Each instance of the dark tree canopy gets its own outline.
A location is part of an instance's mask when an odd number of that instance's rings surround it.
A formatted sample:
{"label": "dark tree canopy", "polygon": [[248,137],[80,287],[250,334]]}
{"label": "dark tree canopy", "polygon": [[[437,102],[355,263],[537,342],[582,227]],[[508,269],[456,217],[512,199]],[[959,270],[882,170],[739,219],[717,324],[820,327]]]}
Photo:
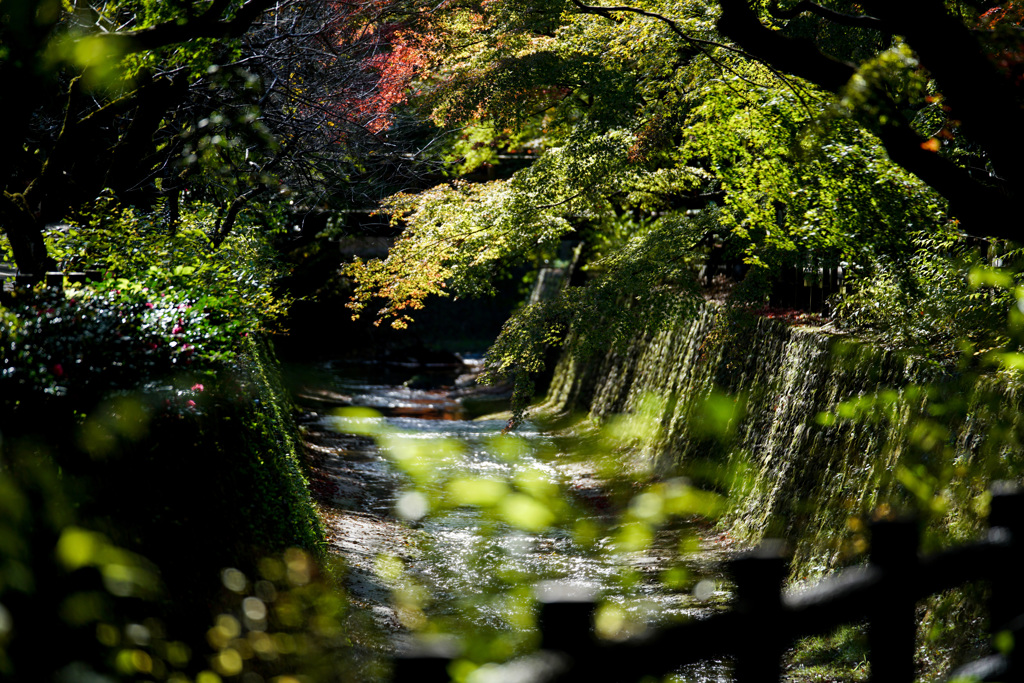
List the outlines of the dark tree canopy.
{"label": "dark tree canopy", "polygon": [[382,30],[380,17],[358,3],[234,0],[207,2],[119,1],[69,4],[46,0],[4,2],[0,24],[0,85],[7,94],[5,135],[0,145],[1,221],[18,266],[24,272],[41,272],[50,266],[43,240],[43,228],[73,215],[105,192],[124,202],[150,208],[163,201],[173,230],[178,204],[185,197],[210,199],[221,208],[213,243],[229,232],[240,211],[256,202],[281,199],[309,207],[374,202],[385,189],[400,187],[405,159],[399,146],[402,125],[389,110],[401,99],[403,82],[393,72],[391,55],[402,46],[394,31]]}

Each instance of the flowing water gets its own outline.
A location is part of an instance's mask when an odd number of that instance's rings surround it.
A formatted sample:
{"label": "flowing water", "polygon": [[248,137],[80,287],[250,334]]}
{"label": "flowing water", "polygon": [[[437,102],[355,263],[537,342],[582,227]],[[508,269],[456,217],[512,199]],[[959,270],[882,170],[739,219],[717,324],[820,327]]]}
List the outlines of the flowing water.
{"label": "flowing water", "polygon": [[[553,581],[604,599],[604,630],[619,637],[685,617],[700,616],[725,601],[729,593],[715,566],[731,549],[726,538],[683,522],[659,529],[650,546],[641,552],[614,552],[609,534],[617,510],[613,489],[616,483],[600,479],[585,462],[561,452],[564,441],[529,422],[518,430],[510,448],[503,419],[467,419],[457,395],[475,366],[426,368],[364,363],[332,362],[291,367],[293,392],[306,410],[302,426],[315,465],[312,484],[327,515],[332,550],[348,562],[348,583],[355,602],[375,614],[379,623],[399,635],[420,629],[429,619],[459,633],[491,633],[491,640],[513,650],[531,642],[530,599],[522,589]],[[379,412],[375,427],[401,432],[405,444],[448,454],[433,461],[433,477],[439,481],[470,478],[509,482],[528,477],[542,487],[559,487],[572,511],[563,525],[533,532],[482,516],[475,506],[446,507],[441,490],[430,503],[412,488],[410,479],[396,463],[396,455],[367,437],[350,434],[351,422],[336,413],[345,407],[367,407]],[[589,520],[598,531],[592,543],[579,543],[573,530]],[[670,590],[659,578],[668,570],[688,572],[689,579]],[[693,674],[699,680],[719,680],[723,667],[715,663]],[[700,551],[681,556],[679,548],[685,538]]]}

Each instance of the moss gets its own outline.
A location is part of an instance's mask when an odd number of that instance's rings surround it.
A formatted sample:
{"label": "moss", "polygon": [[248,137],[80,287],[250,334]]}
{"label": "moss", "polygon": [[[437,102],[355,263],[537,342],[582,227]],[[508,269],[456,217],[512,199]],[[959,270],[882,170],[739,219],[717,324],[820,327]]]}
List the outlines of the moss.
{"label": "moss", "polygon": [[868,680],[868,652],[866,632],[864,626],[844,626],[827,635],[810,637],[802,639],[786,655],[786,679],[795,683],[850,683]]}
{"label": "moss", "polygon": [[[269,550],[279,550],[289,547],[300,547],[323,559],[325,544],[324,530],[309,492],[308,471],[300,453],[301,443],[293,416],[294,409],[283,385],[278,363],[270,341],[251,337],[247,344],[246,362],[254,381],[255,396],[248,420],[249,452],[247,459],[263,513],[260,517],[264,524],[261,528],[252,528],[253,536],[262,537]],[[252,520],[250,526],[259,522]]]}

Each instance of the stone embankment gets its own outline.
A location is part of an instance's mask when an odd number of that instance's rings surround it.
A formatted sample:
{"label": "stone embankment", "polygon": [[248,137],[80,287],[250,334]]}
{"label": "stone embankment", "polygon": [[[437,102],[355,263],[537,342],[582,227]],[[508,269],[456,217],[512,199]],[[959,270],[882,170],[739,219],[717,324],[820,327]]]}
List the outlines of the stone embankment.
{"label": "stone embankment", "polygon": [[943,498],[945,517],[936,523],[951,540],[965,540],[975,531],[984,495],[984,482],[942,481],[943,471],[995,465],[999,472],[972,472],[972,476],[1020,476],[1022,454],[1005,431],[988,429],[1016,411],[1016,391],[999,378],[946,371],[909,354],[877,348],[822,325],[804,326],[762,316],[741,315],[712,303],[682,314],[668,328],[644,334],[595,358],[575,355],[571,341],[559,362],[542,411],[551,414],[581,414],[598,423],[613,415],[638,410],[647,396],[660,396],[659,430],[634,453],[659,473],[690,474],[732,494],[733,508],[721,523],[744,544],[770,537],[786,537],[795,551],[795,579],[820,574],[847,562],[865,546],[860,522],[878,512],[912,505],[912,477],[926,478],[934,496]]}

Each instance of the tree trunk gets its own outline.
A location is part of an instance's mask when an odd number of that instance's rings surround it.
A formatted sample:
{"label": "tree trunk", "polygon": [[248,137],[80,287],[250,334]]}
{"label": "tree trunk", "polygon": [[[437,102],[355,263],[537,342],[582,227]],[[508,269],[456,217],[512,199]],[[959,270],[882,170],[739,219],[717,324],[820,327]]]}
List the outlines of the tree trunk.
{"label": "tree trunk", "polygon": [[56,267],[56,262],[48,255],[43,237],[42,226],[38,219],[30,209],[24,195],[4,192],[0,205],[0,220],[11,245],[16,265],[21,273],[40,275]]}

